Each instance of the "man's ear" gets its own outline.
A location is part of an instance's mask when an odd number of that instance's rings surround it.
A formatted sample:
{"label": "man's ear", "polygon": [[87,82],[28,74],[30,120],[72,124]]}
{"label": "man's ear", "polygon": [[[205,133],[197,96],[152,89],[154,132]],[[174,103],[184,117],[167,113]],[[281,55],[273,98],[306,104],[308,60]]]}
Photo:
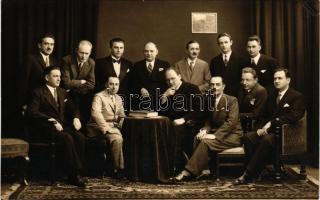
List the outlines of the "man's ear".
{"label": "man's ear", "polygon": [[45,75],[45,80],[48,81],[49,81],[49,79],[48,75]]}

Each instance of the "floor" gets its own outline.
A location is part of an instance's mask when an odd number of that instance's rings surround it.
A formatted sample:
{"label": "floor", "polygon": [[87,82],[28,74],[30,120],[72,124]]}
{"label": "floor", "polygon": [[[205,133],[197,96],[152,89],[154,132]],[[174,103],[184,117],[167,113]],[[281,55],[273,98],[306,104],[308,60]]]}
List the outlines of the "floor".
{"label": "floor", "polygon": [[[17,180],[5,180],[1,179],[1,200],[7,200],[10,194],[14,192],[20,185],[20,184],[15,181]],[[314,167],[310,166],[307,166],[306,170],[307,172],[307,178],[315,184],[319,186],[319,168]],[[297,172],[299,172],[299,166],[297,165],[290,165],[285,167],[289,167],[292,169]]]}

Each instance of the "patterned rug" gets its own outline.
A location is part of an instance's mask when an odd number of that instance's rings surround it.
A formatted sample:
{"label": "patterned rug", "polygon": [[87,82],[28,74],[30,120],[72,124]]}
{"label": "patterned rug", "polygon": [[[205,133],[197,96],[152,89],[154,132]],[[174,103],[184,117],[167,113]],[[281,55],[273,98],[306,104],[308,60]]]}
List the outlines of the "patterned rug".
{"label": "patterned rug", "polygon": [[94,178],[89,178],[87,187],[82,189],[68,185],[62,182],[53,185],[33,181],[28,186],[21,188],[9,198],[20,200],[30,200],[41,199],[45,200],[62,199],[82,200],[93,199],[151,199],[207,199],[271,199],[318,199],[318,186],[315,185],[308,181],[302,181],[292,176],[287,175],[281,184],[276,184],[272,181],[264,178],[264,180],[254,184],[235,186],[232,184],[233,178],[226,178],[218,182],[211,179],[192,181],[169,185],[144,183],[138,182],[133,182],[126,180],[116,180],[109,178],[104,178],[100,179]]}

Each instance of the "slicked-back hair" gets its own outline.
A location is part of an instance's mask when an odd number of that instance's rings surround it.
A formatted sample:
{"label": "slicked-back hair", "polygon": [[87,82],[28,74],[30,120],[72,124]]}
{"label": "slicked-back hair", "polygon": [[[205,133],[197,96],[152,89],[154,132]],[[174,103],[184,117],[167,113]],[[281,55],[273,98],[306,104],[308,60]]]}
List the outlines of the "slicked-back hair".
{"label": "slicked-back hair", "polygon": [[287,68],[283,67],[279,67],[274,70],[274,74],[277,72],[283,71],[285,74],[286,78],[291,78],[291,74],[289,70]]}
{"label": "slicked-back hair", "polygon": [[38,38],[38,41],[37,39],[38,44],[41,44],[44,38],[53,38],[51,39],[55,40],[55,38],[53,34],[49,33],[46,33],[42,35]]}
{"label": "slicked-back hair", "polygon": [[245,73],[251,73],[255,79],[256,77],[257,79],[257,75],[255,69],[254,69],[250,67],[246,67],[242,69],[242,74]]}
{"label": "slicked-back hair", "polygon": [[259,36],[257,35],[251,35],[253,36],[249,36],[247,40],[247,42],[252,41],[257,41],[260,46],[261,44],[261,40]]}
{"label": "slicked-back hair", "polygon": [[44,76],[48,75],[52,72],[51,71],[55,70],[59,70],[60,72],[60,67],[56,66],[49,66],[45,68],[44,71]]}
{"label": "slicked-back hair", "polygon": [[195,40],[192,40],[186,43],[186,49],[188,49],[190,44],[194,43],[198,43],[200,46],[200,43],[199,42]]}
{"label": "slicked-back hair", "polygon": [[125,42],[122,38],[116,37],[117,38],[113,38],[109,41],[109,45],[111,49],[113,45],[113,43],[118,42],[123,42],[121,43],[125,44]]}
{"label": "slicked-back hair", "polygon": [[222,37],[227,37],[231,40],[229,41],[232,41],[232,39],[231,35],[225,32],[224,33],[220,33],[217,38],[217,43],[219,43],[219,39]]}

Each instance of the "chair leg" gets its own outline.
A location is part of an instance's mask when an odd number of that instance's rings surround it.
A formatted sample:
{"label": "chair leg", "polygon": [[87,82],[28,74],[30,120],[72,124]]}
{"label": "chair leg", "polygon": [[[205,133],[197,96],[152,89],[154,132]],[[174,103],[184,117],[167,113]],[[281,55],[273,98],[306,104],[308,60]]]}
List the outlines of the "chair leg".
{"label": "chair leg", "polygon": [[215,160],[217,161],[215,162],[216,170],[215,169],[216,173],[215,171],[216,177],[216,181],[220,181],[220,159],[219,155],[216,155],[215,159],[216,158]]}
{"label": "chair leg", "polygon": [[300,160],[300,178],[304,180],[307,178],[306,170],[306,166],[305,162],[306,164],[306,159],[305,155],[302,155],[301,159]]}
{"label": "chair leg", "polygon": [[54,184],[55,180],[55,166],[56,168],[55,163],[56,156],[55,152],[52,152],[51,156],[51,160],[50,173],[50,178],[51,184]]}
{"label": "chair leg", "polygon": [[20,179],[21,184],[26,186],[27,184],[28,186],[28,183],[26,179],[26,175],[28,167],[28,165],[30,161],[29,157],[28,156],[24,156],[21,163],[21,173],[22,173],[20,178],[21,180]]}

